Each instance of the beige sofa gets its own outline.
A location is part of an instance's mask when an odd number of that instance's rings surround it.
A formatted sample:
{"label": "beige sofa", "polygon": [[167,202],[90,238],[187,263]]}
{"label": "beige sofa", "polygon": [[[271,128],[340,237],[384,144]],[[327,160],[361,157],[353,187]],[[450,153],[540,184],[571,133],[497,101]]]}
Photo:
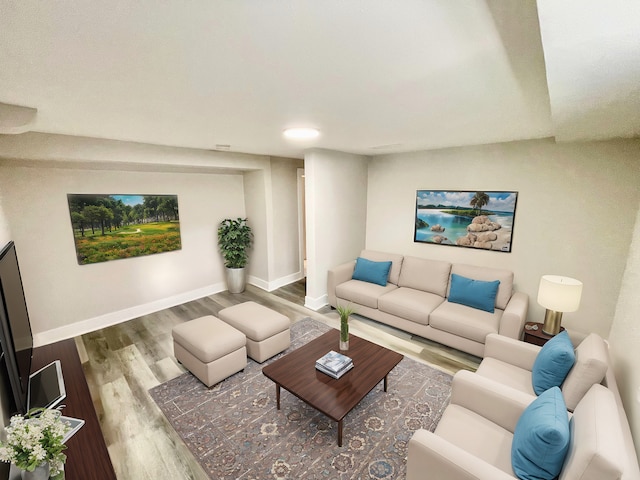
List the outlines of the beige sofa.
{"label": "beige sofa", "polygon": [[[513,292],[513,273],[507,270],[474,266],[368,250],[363,250],[359,256],[376,262],[392,261],[387,286],[352,279],[356,260],[331,268],[328,273],[328,295],[330,305],[334,307],[351,304],[358,314],[440,343],[483,358],[486,336],[493,333],[517,339],[521,338],[528,308],[528,296],[521,292]],[[489,281],[500,280],[493,313],[447,301],[450,279],[453,273],[476,280]]]}

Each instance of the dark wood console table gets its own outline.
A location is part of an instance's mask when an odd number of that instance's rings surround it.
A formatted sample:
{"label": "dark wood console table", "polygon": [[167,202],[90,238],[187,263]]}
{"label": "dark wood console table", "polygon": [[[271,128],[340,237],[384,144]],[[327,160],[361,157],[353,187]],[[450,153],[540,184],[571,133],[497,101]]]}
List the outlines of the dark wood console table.
{"label": "dark wood console table", "polygon": [[83,419],[87,422],[76,434],[67,441],[68,448],[65,452],[67,459],[65,466],[65,480],[83,479],[102,480],[113,480],[117,478],[114,470],[93,404],[80,359],[73,338],[52,344],[35,348],[33,352],[32,372],[57,359],[61,361],[62,369],[67,396],[64,402],[66,406],[63,410],[63,415]]}

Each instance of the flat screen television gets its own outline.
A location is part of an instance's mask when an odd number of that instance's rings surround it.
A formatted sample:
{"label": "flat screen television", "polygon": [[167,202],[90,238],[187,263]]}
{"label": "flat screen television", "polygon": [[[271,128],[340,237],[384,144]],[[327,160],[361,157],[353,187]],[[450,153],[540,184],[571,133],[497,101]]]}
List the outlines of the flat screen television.
{"label": "flat screen television", "polygon": [[33,346],[33,338],[14,242],[10,241],[0,252],[0,342],[10,384],[14,399],[17,412],[24,414],[27,410],[27,403]]}

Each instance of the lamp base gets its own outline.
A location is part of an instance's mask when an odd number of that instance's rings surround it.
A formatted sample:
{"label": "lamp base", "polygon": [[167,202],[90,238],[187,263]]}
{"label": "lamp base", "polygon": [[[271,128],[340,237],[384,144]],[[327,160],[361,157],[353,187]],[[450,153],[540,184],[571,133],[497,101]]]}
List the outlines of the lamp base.
{"label": "lamp base", "polygon": [[548,335],[557,335],[560,331],[562,315],[562,312],[559,312],[547,309],[545,315],[544,322],[542,328],[542,332]]}

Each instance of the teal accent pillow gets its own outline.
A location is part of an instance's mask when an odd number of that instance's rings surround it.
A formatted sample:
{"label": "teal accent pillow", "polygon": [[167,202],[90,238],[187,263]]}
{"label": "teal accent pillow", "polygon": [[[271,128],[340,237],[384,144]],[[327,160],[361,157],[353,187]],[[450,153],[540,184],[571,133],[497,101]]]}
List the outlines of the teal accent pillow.
{"label": "teal accent pillow", "polygon": [[359,280],[384,286],[386,286],[389,272],[392,264],[392,261],[375,262],[358,256],[352,278],[353,279]]}
{"label": "teal accent pillow", "polygon": [[495,300],[500,282],[499,280],[493,281],[481,281],[468,278],[455,274],[451,274],[451,282],[448,300],[450,302],[464,305],[492,313],[494,312]]}
{"label": "teal accent pillow", "polygon": [[556,386],[561,386],[575,362],[575,351],[566,329],[546,342],[537,355],[532,368],[532,386],[535,393],[539,395],[550,388]]}
{"label": "teal accent pillow", "polygon": [[518,421],[514,432],[511,453],[513,470],[520,480],[550,480],[556,478],[561,470],[570,444],[570,433],[568,415],[562,393],[558,387],[553,387],[536,398],[525,410]]}

